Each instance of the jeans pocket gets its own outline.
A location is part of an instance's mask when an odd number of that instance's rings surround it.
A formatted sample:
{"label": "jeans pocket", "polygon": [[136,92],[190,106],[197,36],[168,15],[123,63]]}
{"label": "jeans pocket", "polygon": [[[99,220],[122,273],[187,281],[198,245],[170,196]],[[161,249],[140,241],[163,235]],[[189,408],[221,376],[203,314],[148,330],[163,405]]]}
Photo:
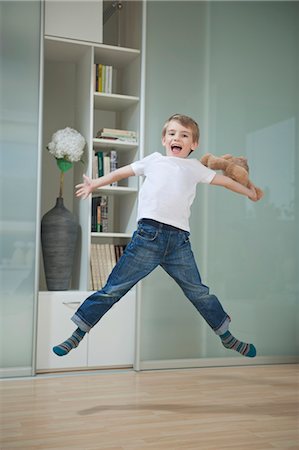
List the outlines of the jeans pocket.
{"label": "jeans pocket", "polygon": [[147,241],[154,241],[156,238],[159,232],[157,228],[150,225],[144,224],[141,225],[140,224],[137,230],[137,236]]}
{"label": "jeans pocket", "polygon": [[182,245],[189,243],[190,243],[189,236],[190,238],[190,233],[186,231],[182,231]]}

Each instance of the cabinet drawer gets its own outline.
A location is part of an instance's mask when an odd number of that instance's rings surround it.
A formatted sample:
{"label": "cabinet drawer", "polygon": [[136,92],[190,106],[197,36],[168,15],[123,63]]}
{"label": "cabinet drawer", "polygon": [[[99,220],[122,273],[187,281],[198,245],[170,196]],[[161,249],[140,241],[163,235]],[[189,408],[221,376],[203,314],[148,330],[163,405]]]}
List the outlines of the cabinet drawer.
{"label": "cabinet drawer", "polygon": [[78,367],[86,367],[87,363],[87,338],[83,340],[78,348],[67,355],[63,357],[59,357],[52,352],[52,347],[60,343],[69,337],[76,328],[75,324],[70,320],[75,311],[78,307],[90,293],[86,292],[64,291],[66,292],[43,292],[39,293],[38,308],[37,351],[37,359],[36,364],[37,370],[69,368]]}

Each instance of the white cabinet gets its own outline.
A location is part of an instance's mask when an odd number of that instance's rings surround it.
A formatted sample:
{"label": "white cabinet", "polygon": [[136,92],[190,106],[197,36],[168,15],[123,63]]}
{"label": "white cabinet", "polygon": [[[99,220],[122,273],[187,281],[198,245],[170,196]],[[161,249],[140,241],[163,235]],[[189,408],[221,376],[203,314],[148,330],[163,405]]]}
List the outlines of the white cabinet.
{"label": "white cabinet", "polygon": [[59,357],[52,352],[52,347],[62,342],[72,334],[76,327],[70,319],[83,300],[87,297],[88,293],[73,291],[67,291],[63,292],[40,292],[38,300],[38,316],[37,339],[37,357],[36,364],[37,370],[60,369],[62,368],[87,367],[87,339],[83,340],[78,348],[64,357]]}
{"label": "white cabinet", "polygon": [[68,291],[60,292],[40,292],[38,302],[37,358],[36,363],[37,372],[44,372],[52,370],[97,368],[110,367],[132,366],[134,361],[135,307],[135,289],[132,289],[116,304],[110,310],[82,341],[79,346],[63,358],[53,354],[52,347],[62,342],[72,334],[76,326],[70,319],[79,306],[91,292]]}
{"label": "white cabinet", "polygon": [[45,0],[45,33],[46,35],[72,39],[102,43],[103,39],[103,4],[102,0]]}
{"label": "white cabinet", "polygon": [[87,363],[89,367],[97,367],[101,366],[110,367],[133,366],[134,361],[135,339],[135,304],[136,290],[132,289],[117,303],[109,311],[91,331],[89,335]]}

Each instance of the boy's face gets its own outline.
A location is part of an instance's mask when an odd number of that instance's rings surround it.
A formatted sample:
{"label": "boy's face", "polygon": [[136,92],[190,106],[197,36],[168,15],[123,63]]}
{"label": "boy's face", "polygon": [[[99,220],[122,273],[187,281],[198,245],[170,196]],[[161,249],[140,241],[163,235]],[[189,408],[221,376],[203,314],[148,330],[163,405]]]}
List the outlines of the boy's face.
{"label": "boy's face", "polygon": [[191,150],[193,151],[197,146],[199,142],[194,142],[191,129],[185,127],[175,120],[169,122],[164,138],[162,136],[162,145],[165,147],[167,156],[172,156],[182,158],[186,158],[189,154]]}

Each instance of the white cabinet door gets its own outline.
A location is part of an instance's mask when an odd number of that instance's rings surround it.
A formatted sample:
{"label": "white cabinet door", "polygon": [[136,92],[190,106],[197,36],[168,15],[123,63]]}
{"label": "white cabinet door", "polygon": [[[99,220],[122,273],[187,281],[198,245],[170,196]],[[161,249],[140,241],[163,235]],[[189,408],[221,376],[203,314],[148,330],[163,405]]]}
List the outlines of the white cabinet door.
{"label": "white cabinet door", "polygon": [[76,327],[70,319],[78,307],[91,293],[82,291],[48,292],[40,292],[38,303],[37,357],[36,366],[37,371],[44,371],[56,369],[62,369],[113,366],[133,365],[134,359],[135,337],[135,316],[136,288],[129,291],[100,321],[84,338],[78,347],[65,356],[59,357],[53,353],[52,347],[62,342],[72,334]]}
{"label": "white cabinet door", "polygon": [[136,296],[136,289],[134,288],[108,311],[93,329],[89,332],[88,349],[88,367],[133,365],[134,360],[135,342],[135,318]]}
{"label": "white cabinet door", "polygon": [[45,35],[54,36],[64,38],[101,43],[103,42],[103,27],[102,23],[103,11],[103,4],[102,0],[45,0]]}
{"label": "white cabinet door", "polygon": [[87,367],[87,337],[85,337],[78,348],[72,351],[67,356],[59,357],[53,353],[52,347],[60,343],[69,337],[77,327],[70,319],[80,304],[89,294],[88,292],[68,291],[63,292],[40,292],[38,303],[38,319],[37,342],[37,357],[36,366],[37,370],[56,369],[80,367]]}

